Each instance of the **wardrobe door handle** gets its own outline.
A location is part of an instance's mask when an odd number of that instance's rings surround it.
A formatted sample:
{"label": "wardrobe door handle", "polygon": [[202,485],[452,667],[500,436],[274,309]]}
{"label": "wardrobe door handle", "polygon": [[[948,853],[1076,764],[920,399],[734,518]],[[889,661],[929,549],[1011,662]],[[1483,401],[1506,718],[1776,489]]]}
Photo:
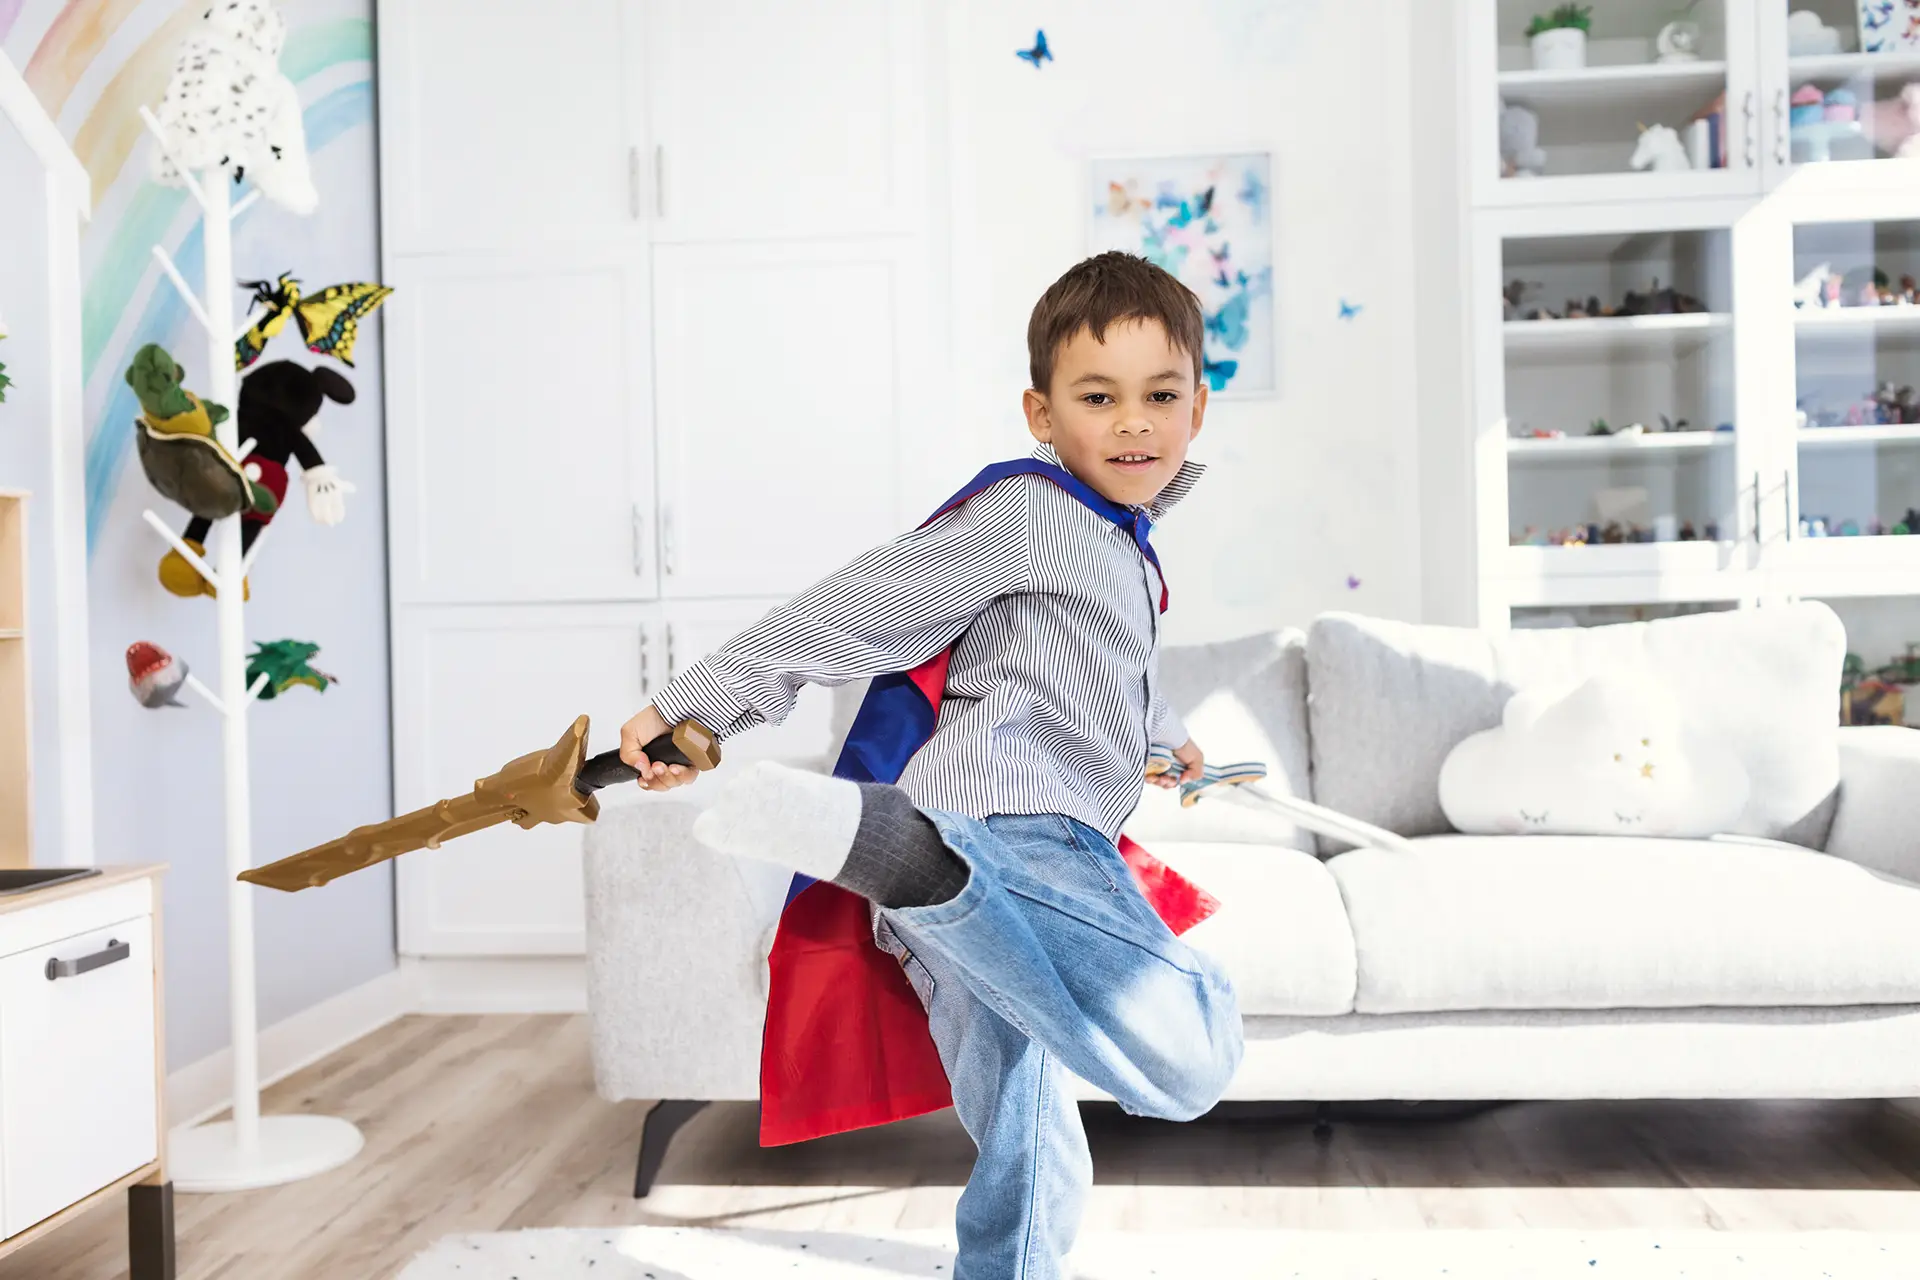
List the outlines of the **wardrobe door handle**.
{"label": "wardrobe door handle", "polygon": [[1750,88],[1744,96],[1743,105],[1744,129],[1744,155],[1746,167],[1753,168],[1757,162],[1757,129],[1756,92]]}
{"label": "wardrobe door handle", "polygon": [[1788,96],[1786,88],[1781,88],[1776,93],[1774,114],[1775,118],[1775,158],[1777,163],[1784,166],[1789,163]]}
{"label": "wardrobe door handle", "polygon": [[675,633],[673,623],[668,623],[666,627],[666,663],[668,680],[672,679],[677,675],[676,666],[674,637]]}
{"label": "wardrobe door handle", "polygon": [[661,541],[662,571],[664,575],[671,576],[675,573],[676,557],[676,546],[673,528],[673,514],[671,506],[662,506],[661,511]]}
{"label": "wardrobe door handle", "polygon": [[634,503],[631,512],[632,560],[633,572],[636,577],[643,577],[645,573],[644,540],[645,511],[639,503]]}
{"label": "wardrobe door handle", "polygon": [[45,969],[46,978],[50,981],[73,977],[129,959],[131,954],[131,943],[110,939],[103,949],[74,960],[48,959]]}
{"label": "wardrobe door handle", "polygon": [[650,694],[654,687],[651,671],[650,644],[650,630],[643,625],[639,630],[639,644],[642,695]]}
{"label": "wardrobe door handle", "polygon": [[1785,517],[1786,538],[1790,541],[1796,537],[1798,520],[1792,493],[1792,470],[1783,471],[1783,513]]}
{"label": "wardrobe door handle", "polygon": [[664,219],[666,215],[664,146],[657,143],[654,149],[655,216]]}
{"label": "wardrobe door handle", "polygon": [[1753,511],[1752,534],[1754,542],[1758,545],[1762,543],[1761,526],[1761,496],[1762,481],[1760,473],[1754,473],[1752,486],[1753,494]]}
{"label": "wardrobe door handle", "polygon": [[638,146],[630,146],[628,160],[629,210],[631,220],[638,221],[642,218],[642,204],[640,162],[640,150]]}

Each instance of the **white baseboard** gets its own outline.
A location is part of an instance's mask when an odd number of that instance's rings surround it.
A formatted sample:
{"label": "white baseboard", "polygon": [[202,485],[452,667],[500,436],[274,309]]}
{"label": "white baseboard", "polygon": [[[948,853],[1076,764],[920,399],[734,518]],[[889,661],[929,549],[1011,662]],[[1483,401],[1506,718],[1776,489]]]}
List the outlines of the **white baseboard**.
{"label": "white baseboard", "polygon": [[407,978],[415,1012],[432,1014],[537,1013],[583,1013],[587,1011],[585,956],[490,957],[401,957],[401,971]]}
{"label": "white baseboard", "polygon": [[[262,1030],[258,1038],[259,1081],[262,1089],[329,1055],[414,1010],[415,1001],[403,970],[397,969],[334,996]],[[196,1124],[227,1108],[232,1102],[232,1051],[225,1047],[210,1056],[169,1072],[167,1084],[168,1123],[175,1127]]]}

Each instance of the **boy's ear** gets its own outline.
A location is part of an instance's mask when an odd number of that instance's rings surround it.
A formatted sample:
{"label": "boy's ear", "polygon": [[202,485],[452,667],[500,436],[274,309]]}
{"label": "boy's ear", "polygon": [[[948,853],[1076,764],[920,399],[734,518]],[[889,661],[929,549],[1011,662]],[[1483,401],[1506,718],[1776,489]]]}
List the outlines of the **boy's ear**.
{"label": "boy's ear", "polygon": [[1039,391],[1029,388],[1023,392],[1023,410],[1030,432],[1037,441],[1050,444],[1052,428],[1050,407],[1045,396]]}
{"label": "boy's ear", "polygon": [[1209,396],[1209,387],[1203,382],[1196,387],[1193,403],[1190,440],[1200,433]]}

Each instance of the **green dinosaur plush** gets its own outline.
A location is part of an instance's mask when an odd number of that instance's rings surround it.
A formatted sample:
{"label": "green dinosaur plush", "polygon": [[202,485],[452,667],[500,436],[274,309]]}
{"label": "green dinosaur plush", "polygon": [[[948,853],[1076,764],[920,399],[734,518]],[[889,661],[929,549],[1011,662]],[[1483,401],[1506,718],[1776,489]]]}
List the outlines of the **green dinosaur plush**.
{"label": "green dinosaur plush", "polygon": [[246,677],[249,688],[263,673],[268,679],[258,696],[264,702],[298,685],[306,685],[323,693],[330,683],[337,683],[337,677],[314,669],[307,661],[319,651],[319,645],[293,640],[259,642],[247,662]]}
{"label": "green dinosaur plush", "polygon": [[165,349],[154,343],[140,347],[124,377],[141,403],[142,413],[134,427],[142,467],[156,490],[201,518],[216,520],[247,510],[263,515],[273,514],[278,504],[271,491],[247,475],[242,466],[217,439],[212,429],[227,418],[228,410],[217,404],[203,401],[182,386],[184,371]]}

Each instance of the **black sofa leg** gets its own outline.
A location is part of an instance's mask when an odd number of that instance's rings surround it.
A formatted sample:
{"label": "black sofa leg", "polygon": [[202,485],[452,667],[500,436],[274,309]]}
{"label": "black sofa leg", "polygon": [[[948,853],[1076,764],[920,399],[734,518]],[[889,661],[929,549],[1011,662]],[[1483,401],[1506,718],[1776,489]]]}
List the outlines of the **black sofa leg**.
{"label": "black sofa leg", "polygon": [[176,1256],[172,1182],[158,1184],[136,1184],[128,1189],[128,1236],[131,1280],[176,1280]]}
{"label": "black sofa leg", "polygon": [[657,1103],[649,1113],[644,1123],[637,1163],[634,1198],[643,1199],[649,1194],[663,1162],[667,1149],[676,1133],[694,1116],[709,1105],[705,1100],[664,1100]]}

